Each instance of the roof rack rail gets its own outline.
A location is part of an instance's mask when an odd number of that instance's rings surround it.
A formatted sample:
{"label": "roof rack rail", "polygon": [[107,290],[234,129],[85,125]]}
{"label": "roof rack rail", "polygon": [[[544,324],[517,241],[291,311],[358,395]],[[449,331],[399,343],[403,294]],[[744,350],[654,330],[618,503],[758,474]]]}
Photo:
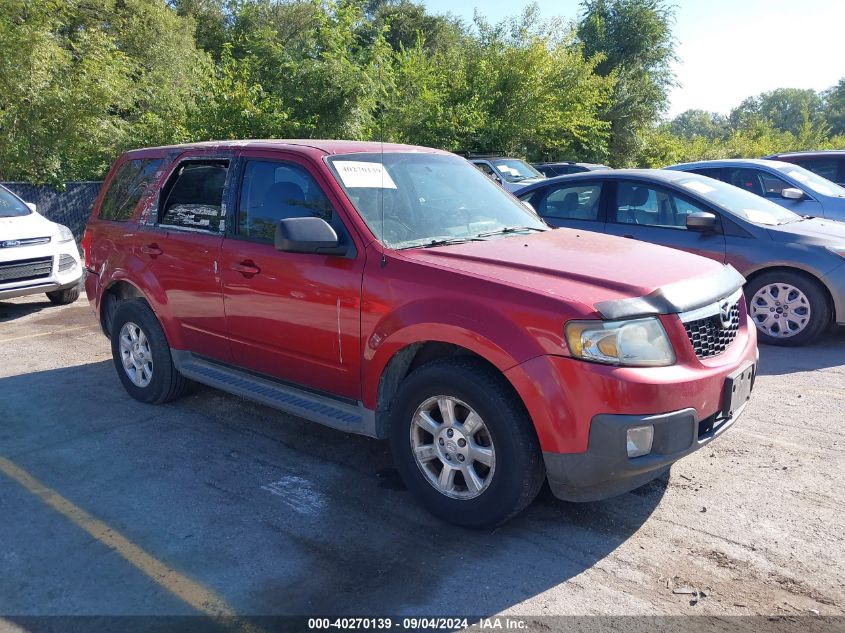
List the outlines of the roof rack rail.
{"label": "roof rack rail", "polygon": [[464,150],[453,152],[456,154],[463,157],[468,159],[475,158],[497,158],[506,157],[507,153],[501,150],[497,150],[486,152],[480,152],[468,151]]}

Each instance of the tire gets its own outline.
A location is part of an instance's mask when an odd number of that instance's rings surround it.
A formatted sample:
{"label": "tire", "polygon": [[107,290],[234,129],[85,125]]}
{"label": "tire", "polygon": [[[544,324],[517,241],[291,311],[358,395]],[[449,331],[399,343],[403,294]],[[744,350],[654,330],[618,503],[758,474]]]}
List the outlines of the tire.
{"label": "tire", "polygon": [[48,292],[45,294],[52,304],[63,305],[74,303],[80,296],[80,291],[79,284],[75,286],[67,289]]}
{"label": "tire", "polygon": [[766,344],[784,346],[797,346],[805,344],[813,340],[831,323],[831,309],[824,289],[820,283],[803,273],[787,270],[766,272],[752,279],[745,287],[744,292],[748,305],[749,313],[757,326],[759,342]]}
{"label": "tire", "polygon": [[[391,449],[400,475],[408,488],[425,508],[442,520],[465,527],[480,528],[501,524],[520,512],[535,499],[543,483],[545,474],[539,442],[527,413],[508,382],[494,369],[472,358],[449,358],[432,361],[413,371],[402,383],[391,408]],[[452,401],[455,424],[447,424],[439,400]],[[459,469],[442,485],[442,472],[448,462]],[[424,455],[427,461],[417,461],[414,446]],[[423,422],[437,433],[426,431],[417,421]],[[470,423],[470,412],[481,418]],[[424,422],[421,411],[427,413],[429,420]],[[431,419],[441,426],[431,426]],[[451,484],[452,491],[443,492]]]}
{"label": "tire", "polygon": [[[158,404],[173,400],[184,394],[189,382],[178,372],[173,364],[169,346],[164,333],[153,311],[143,299],[130,299],[118,303],[110,328],[112,353],[116,371],[127,392],[135,399],[145,403]],[[124,358],[128,350],[129,356],[125,367]],[[123,345],[128,345],[131,352]]]}

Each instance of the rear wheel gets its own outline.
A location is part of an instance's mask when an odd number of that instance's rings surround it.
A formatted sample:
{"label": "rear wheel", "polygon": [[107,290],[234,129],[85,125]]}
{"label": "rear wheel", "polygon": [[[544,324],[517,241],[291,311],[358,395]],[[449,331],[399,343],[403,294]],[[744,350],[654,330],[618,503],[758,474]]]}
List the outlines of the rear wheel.
{"label": "rear wheel", "polygon": [[153,311],[143,299],[131,299],[118,303],[109,329],[114,363],[120,379],[129,394],[140,402],[159,404],[178,398],[186,390],[188,381],[175,369],[165,335]]}
{"label": "rear wheel", "polygon": [[745,293],[748,303],[749,314],[757,327],[759,339],[761,343],[785,346],[798,346],[809,342],[818,336],[830,322],[831,316],[830,308],[824,291],[818,282],[801,273],[789,271],[770,271],[753,278],[746,286]]}
{"label": "rear wheel", "polygon": [[544,479],[544,471],[539,443],[528,415],[507,381],[495,370],[473,359],[452,359],[436,360],[415,370],[402,384],[397,394],[391,421],[391,444],[397,467],[406,485],[429,511],[445,521],[468,527],[486,527],[502,523],[524,509],[537,495]]}
{"label": "rear wheel", "polygon": [[48,292],[46,294],[47,298],[54,304],[59,305],[66,305],[74,302],[79,298],[80,292],[79,286],[78,285],[67,289]]}

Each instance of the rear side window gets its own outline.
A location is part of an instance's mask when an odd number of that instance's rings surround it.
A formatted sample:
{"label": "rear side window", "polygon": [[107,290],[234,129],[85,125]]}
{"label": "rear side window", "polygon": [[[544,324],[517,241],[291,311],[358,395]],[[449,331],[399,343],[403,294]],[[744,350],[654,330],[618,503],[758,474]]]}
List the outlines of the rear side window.
{"label": "rear side window", "polygon": [[164,202],[160,210],[160,225],[211,232],[219,232],[222,218],[224,189],[228,171],[228,161],[196,162],[191,161],[181,165],[163,193]]}
{"label": "rear side window", "polygon": [[815,157],[813,158],[803,158],[793,161],[798,165],[813,172],[822,177],[834,182],[838,182],[838,166],[839,160],[834,157],[829,158],[823,157]]}
{"label": "rear side window", "polygon": [[549,187],[536,205],[537,212],[543,217],[584,220],[597,220],[599,213],[599,203],[601,196],[602,187],[600,183],[580,184],[572,186]]}
{"label": "rear side window", "polygon": [[715,179],[720,180],[721,178],[721,168],[701,168],[689,170],[690,172]]}
{"label": "rear side window", "polygon": [[132,217],[138,203],[153,180],[156,173],[163,163],[163,159],[137,159],[127,161],[122,164],[113,178],[103,199],[98,217],[105,220],[116,221],[126,221]]}
{"label": "rear side window", "polygon": [[305,217],[320,217],[334,226],[334,211],[328,199],[312,176],[303,168],[294,164],[276,161],[249,160],[245,166],[239,204],[238,221],[238,235],[245,238],[273,243],[276,226],[281,219]]}

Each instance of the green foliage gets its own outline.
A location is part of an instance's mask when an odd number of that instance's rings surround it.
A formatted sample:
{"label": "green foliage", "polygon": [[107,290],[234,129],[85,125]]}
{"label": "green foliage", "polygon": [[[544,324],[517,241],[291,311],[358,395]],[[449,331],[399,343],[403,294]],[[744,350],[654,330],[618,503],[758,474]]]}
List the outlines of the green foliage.
{"label": "green foliage", "polygon": [[825,112],[826,122],[829,127],[832,134],[839,135],[845,135],[845,77],[838,82],[838,84],[822,94],[825,104]]}
{"label": "green foliage", "polygon": [[421,38],[413,48],[400,50],[396,55],[392,85],[388,87],[382,119],[386,137],[396,140],[426,144],[453,150],[494,151],[537,157],[549,155],[603,155],[608,125],[598,118],[599,111],[605,105],[612,87],[612,80],[597,76],[594,71],[596,60],[585,60],[579,47],[573,45],[574,34],[571,29],[557,22],[541,22],[534,7],[529,7],[521,17],[498,25],[490,25],[480,18],[476,19],[478,37],[464,39],[461,44],[444,51],[427,52]]}
{"label": "green foliage", "polygon": [[845,80],[822,94],[782,88],[745,101],[729,117],[693,110],[661,124],[673,78],[672,10],[664,0],[584,0],[578,23],[541,19],[535,5],[501,24],[490,24],[479,14],[469,27],[451,15],[432,15],[415,0],[101,0],[5,0],[0,17],[0,179],[58,183],[73,179],[100,178],[116,156],[127,148],[221,138],[341,138],[402,141],[453,150],[502,151],[532,159],[601,161],[616,165],[657,165],[702,158],[761,155],[792,149],[845,147]]}
{"label": "green foliage", "polygon": [[675,60],[674,45],[671,29],[674,18],[674,9],[660,0],[582,0],[583,15],[578,25],[578,35],[587,57],[603,56],[596,69],[598,75],[615,78],[613,93],[602,116],[610,124],[608,163],[614,166],[632,166],[645,148],[645,137],[666,109],[668,89],[675,83],[670,64]]}

